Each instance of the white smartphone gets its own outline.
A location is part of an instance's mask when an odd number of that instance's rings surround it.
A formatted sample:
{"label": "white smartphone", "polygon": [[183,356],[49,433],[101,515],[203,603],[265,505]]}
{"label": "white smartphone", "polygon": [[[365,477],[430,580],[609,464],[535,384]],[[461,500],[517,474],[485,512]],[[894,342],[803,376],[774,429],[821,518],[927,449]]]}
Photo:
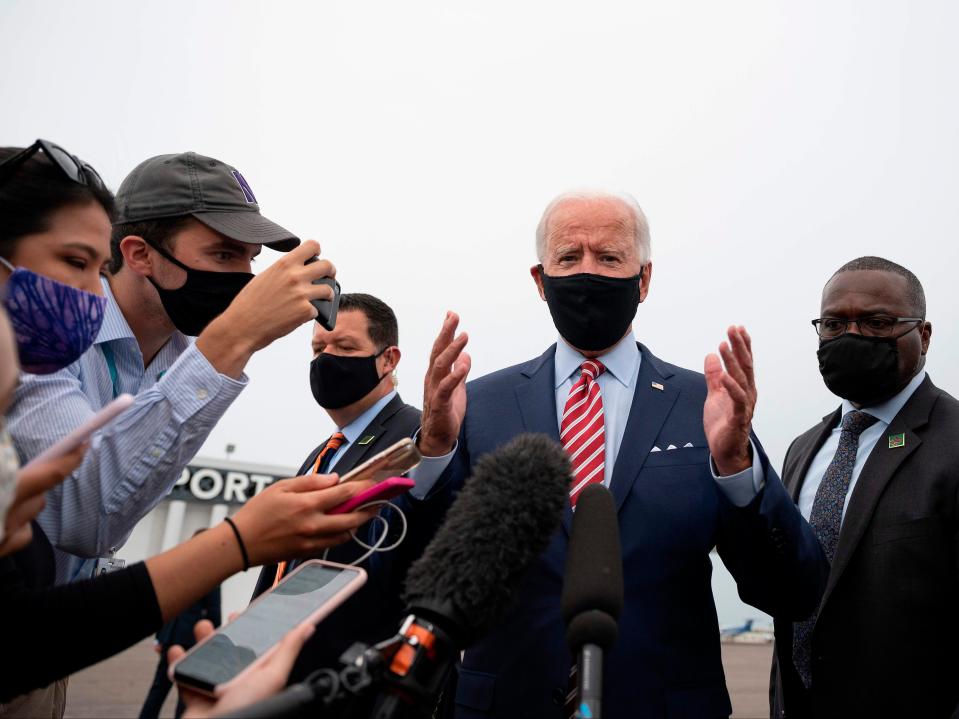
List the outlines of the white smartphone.
{"label": "white smartphone", "polygon": [[57,458],[68,453],[90,438],[94,433],[108,424],[125,411],[134,403],[134,396],[130,394],[122,394],[95,413],[82,424],[67,435],[31,459],[25,466]]}
{"label": "white smartphone", "polygon": [[169,676],[178,683],[209,696],[220,697],[232,684],[240,682],[273,652],[280,640],[290,631],[304,623],[317,624],[365,583],[367,575],[364,569],[321,560],[309,560],[299,566],[278,584],[254,600],[245,611],[199,643],[169,668]]}
{"label": "white smartphone", "polygon": [[419,464],[422,458],[412,439],[404,438],[340,477],[339,484],[355,480],[365,480],[369,479],[379,482],[405,473]]}

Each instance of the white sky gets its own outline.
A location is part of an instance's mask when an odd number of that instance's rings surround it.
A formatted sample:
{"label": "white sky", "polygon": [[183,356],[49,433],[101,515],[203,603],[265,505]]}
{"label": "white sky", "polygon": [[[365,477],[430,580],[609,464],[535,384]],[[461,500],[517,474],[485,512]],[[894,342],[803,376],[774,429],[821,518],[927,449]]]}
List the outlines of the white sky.
{"label": "white sky", "polygon": [[[956,86],[958,5],[947,2],[521,2],[68,2],[1,0],[0,144],[24,146],[38,137],[50,138],[94,164],[114,189],[135,164],[154,154],[195,150],[236,165],[250,182],[266,215],[306,238],[316,238],[339,268],[343,290],[372,292],[394,306],[401,328],[400,390],[407,401],[418,404],[429,347],[447,308],[459,311],[470,334],[474,377],[540,354],[556,334],[528,275],[538,214],[553,195],[571,187],[605,187],[634,193],[651,219],[654,267],[652,289],[635,322],[636,336],[667,361],[698,369],[730,323],[745,323],[754,337],[760,395],[756,427],[777,468],[791,439],[837,405],[818,375],[811,318],[818,314],[820,289],[835,267],[860,254],[879,254],[911,267],[925,284],[934,332],[928,368],[938,385],[957,391],[955,289],[959,115]],[[331,422],[314,403],[308,387],[309,327],[305,327],[257,355],[248,368],[252,383],[214,431],[202,454],[221,457],[227,441],[237,444],[235,459],[294,466],[330,431]]]}

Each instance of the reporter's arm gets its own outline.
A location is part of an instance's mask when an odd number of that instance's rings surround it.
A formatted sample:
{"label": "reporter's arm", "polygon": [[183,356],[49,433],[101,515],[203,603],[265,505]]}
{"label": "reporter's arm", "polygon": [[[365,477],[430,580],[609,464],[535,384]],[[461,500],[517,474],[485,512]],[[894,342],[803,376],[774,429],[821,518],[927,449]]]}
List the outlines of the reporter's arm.
{"label": "reporter's arm", "polygon": [[[243,553],[229,525],[223,523],[162,554],[128,568],[76,583],[37,590],[27,589],[17,565],[9,558],[0,558],[0,636],[4,636],[4,649],[17,659],[0,676],[0,702],[47,684],[115,654],[152,633],[244,566]],[[353,482],[336,486],[337,475],[312,475],[278,482],[246,503],[233,518],[246,545],[251,565],[308,554],[344,541],[350,531],[369,520],[370,511],[328,516],[324,512],[371,486],[371,482]]]}
{"label": "reporter's arm", "polygon": [[[63,484],[47,493],[47,505],[38,519],[55,548],[83,557],[99,557],[124,541],[136,524],[170,491],[180,472],[246,384],[246,378],[236,380],[219,373],[192,343],[157,383],[138,394],[132,407],[95,435],[82,463]],[[22,460],[29,460],[86,421],[98,409],[84,391],[75,365],[47,376],[24,374],[6,422]]]}

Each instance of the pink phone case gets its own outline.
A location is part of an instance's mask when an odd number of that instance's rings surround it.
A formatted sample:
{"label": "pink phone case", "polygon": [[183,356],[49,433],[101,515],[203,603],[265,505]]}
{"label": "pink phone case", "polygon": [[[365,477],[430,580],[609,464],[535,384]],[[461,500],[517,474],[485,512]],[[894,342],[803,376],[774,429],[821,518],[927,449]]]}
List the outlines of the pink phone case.
{"label": "pink phone case", "polygon": [[415,486],[415,482],[411,479],[400,477],[392,477],[379,483],[339,505],[327,511],[327,514],[342,514],[352,511],[369,502],[380,500],[387,500],[407,492]]}
{"label": "pink phone case", "polygon": [[[354,578],[301,623],[316,625],[360,588],[367,581],[367,572],[360,567],[350,566],[319,559],[306,561],[284,578],[282,583],[294,576],[305,567],[312,564],[321,564],[346,570],[355,574]],[[193,691],[217,698],[221,696],[236,684],[240,683],[253,672],[259,670],[261,664],[274,654],[280,643],[277,643],[228,682],[216,686],[212,693],[189,683],[185,684]],[[176,662],[168,667],[168,678],[179,685],[175,673],[177,664],[215,636],[215,631],[198,643]],[[247,609],[266,598],[272,590],[272,588],[252,601]]]}

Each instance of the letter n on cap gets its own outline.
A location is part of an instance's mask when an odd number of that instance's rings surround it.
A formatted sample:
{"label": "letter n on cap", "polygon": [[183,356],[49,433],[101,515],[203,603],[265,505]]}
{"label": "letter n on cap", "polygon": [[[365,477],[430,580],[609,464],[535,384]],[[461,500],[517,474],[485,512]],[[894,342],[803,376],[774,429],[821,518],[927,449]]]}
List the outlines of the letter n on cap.
{"label": "letter n on cap", "polygon": [[231,172],[243,193],[247,203],[256,204],[257,202],[256,198],[251,188],[248,183],[239,171],[235,169]]}

